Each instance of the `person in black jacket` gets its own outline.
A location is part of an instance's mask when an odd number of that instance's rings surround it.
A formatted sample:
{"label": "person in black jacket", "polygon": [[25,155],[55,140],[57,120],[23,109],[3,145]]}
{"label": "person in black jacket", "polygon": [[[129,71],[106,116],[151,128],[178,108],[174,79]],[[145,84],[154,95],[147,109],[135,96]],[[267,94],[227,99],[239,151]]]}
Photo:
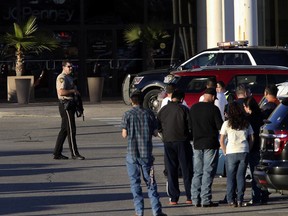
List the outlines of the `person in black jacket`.
{"label": "person in black jacket", "polygon": [[246,97],[243,101],[243,103],[244,109],[247,115],[248,120],[251,125],[254,132],[254,142],[253,147],[250,151],[249,156],[249,165],[251,173],[252,180],[251,185],[252,198],[249,202],[244,204],[244,205],[248,206],[249,205],[266,204],[268,200],[269,196],[269,192],[266,190],[262,190],[258,187],[254,178],[254,171],[257,164],[258,166],[260,159],[260,139],[259,135],[260,131],[260,127],[264,124],[264,119],[265,117],[261,111],[258,104],[255,99],[251,96],[250,97]]}
{"label": "person in black jacket", "polygon": [[215,88],[207,88],[204,93],[204,100],[201,102],[195,104],[191,107],[190,112],[191,129],[193,140],[193,176],[191,189],[192,193],[192,200],[193,204],[197,207],[209,207],[218,206],[218,203],[212,203],[212,191],[211,187],[216,173],[218,163],[219,151],[220,144],[219,141],[219,131],[221,128],[223,121],[220,111],[218,107],[214,105],[217,93]]}
{"label": "person in black jacket", "polygon": [[260,108],[264,116],[264,119],[268,119],[270,115],[274,110],[280,103],[280,102],[277,97],[278,89],[276,85],[275,84],[271,84],[266,86],[264,92],[264,96],[267,101],[267,102],[263,104]]}
{"label": "person in black jacket", "polygon": [[158,116],[158,129],[160,133],[162,133],[164,145],[164,158],[167,168],[168,190],[168,194],[170,198],[170,205],[176,205],[178,202],[180,194],[178,176],[178,169],[179,163],[181,167],[185,190],[186,196],[187,197],[186,204],[192,204],[191,197],[192,162],[192,148],[190,144],[189,137],[189,109],[182,104],[185,95],[183,91],[175,90],[172,95],[171,101],[159,111]]}

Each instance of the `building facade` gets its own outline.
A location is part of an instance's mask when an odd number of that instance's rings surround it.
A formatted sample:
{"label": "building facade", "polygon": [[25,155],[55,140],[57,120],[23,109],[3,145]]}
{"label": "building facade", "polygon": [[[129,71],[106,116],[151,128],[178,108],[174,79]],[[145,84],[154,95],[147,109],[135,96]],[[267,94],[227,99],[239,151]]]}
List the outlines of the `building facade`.
{"label": "building facade", "polygon": [[[154,45],[153,56],[156,68],[167,67],[173,62],[182,61],[211,46],[216,46],[216,42],[226,40],[238,39],[232,29],[236,30],[234,17],[239,17],[243,15],[236,16],[240,6],[244,4],[244,12],[249,12],[256,24],[252,25],[253,38],[257,38],[257,45],[285,46],[288,32],[285,28],[288,21],[288,15],[285,10],[288,4],[285,0],[267,0],[259,1],[237,0],[233,1],[225,0],[131,0],[108,0],[99,2],[94,0],[10,0],[0,2],[0,34],[4,34],[12,29],[14,22],[24,21],[32,15],[36,17],[39,30],[51,31],[60,44],[60,48],[52,52],[46,52],[39,55],[28,53],[25,58],[26,74],[34,75],[36,80],[44,70],[45,78],[35,89],[36,97],[55,97],[55,78],[61,71],[61,60],[66,59],[72,60],[75,66],[74,75],[77,80],[80,90],[84,96],[88,96],[87,77],[101,74],[105,79],[103,96],[121,96],[121,84],[127,73],[137,73],[146,69],[143,55],[145,46],[141,43],[133,45],[125,43],[123,36],[123,31],[132,24],[137,24],[148,26],[154,23],[159,23],[170,35],[168,40],[160,41]],[[5,82],[3,77],[8,74],[13,76],[13,61],[15,57],[12,51],[4,49],[5,44],[0,44],[0,62],[2,66],[1,98],[5,97]],[[251,40],[249,34],[246,38]],[[248,4],[253,4],[252,9]]]}

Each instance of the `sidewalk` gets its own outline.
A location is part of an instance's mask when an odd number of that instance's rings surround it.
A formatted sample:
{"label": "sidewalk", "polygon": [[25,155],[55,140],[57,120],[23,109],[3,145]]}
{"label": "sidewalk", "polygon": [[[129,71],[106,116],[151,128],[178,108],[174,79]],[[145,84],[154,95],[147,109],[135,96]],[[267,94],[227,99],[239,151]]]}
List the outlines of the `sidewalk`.
{"label": "sidewalk", "polygon": [[[41,99],[36,102],[32,102],[28,104],[20,105],[17,103],[12,103],[4,102],[0,103],[0,116],[9,116],[14,115],[18,116],[23,115],[37,116],[38,115],[55,117],[59,117],[58,108],[57,109],[58,103],[57,99],[49,99],[45,100]],[[121,98],[104,98],[101,103],[91,103],[85,99],[83,102],[84,109],[84,113],[85,117],[95,116],[93,117],[110,116],[112,115],[117,116],[122,116],[124,112],[131,108],[123,102]]]}

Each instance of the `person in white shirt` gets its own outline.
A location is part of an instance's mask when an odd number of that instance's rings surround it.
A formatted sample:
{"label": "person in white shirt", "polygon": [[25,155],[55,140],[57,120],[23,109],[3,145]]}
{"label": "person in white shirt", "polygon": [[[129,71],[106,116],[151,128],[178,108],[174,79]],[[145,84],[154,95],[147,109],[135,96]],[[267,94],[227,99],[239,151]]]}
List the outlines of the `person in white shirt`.
{"label": "person in white shirt", "polygon": [[[174,83],[171,83],[167,84],[167,85],[165,89],[167,95],[166,96],[162,101],[161,104],[161,106],[159,110],[159,112],[161,108],[166,105],[167,105],[170,100],[171,102],[172,93],[175,91],[176,87]],[[189,108],[189,107],[185,101],[184,99],[182,103],[182,104]]]}
{"label": "person in white shirt", "polygon": [[216,92],[217,92],[217,96],[218,100],[215,100],[214,104],[219,108],[223,121],[225,120],[225,108],[228,103],[228,102],[225,95],[225,85],[223,81],[217,81]]}
{"label": "person in white shirt", "polygon": [[[220,145],[224,154],[226,157],[227,183],[227,201],[229,206],[238,207],[242,207],[245,189],[245,175],[248,164],[249,153],[253,146],[254,138],[254,132],[242,109],[238,103],[235,101],[228,104],[228,111],[227,115],[228,119],[223,124],[220,131]],[[234,197],[235,191],[237,191],[237,197]],[[227,144],[225,143],[227,137]]]}
{"label": "person in white shirt", "polygon": [[[219,108],[223,121],[225,120],[225,115],[224,113],[225,107],[228,103],[225,94],[223,92],[217,91],[217,87],[218,85],[215,79],[211,78],[210,77],[207,81],[206,87],[209,88],[215,88],[217,92],[217,100],[214,101],[214,104]],[[203,95],[199,98],[199,102],[203,101],[204,97]],[[225,86],[223,82],[221,80],[220,82]],[[225,89],[224,90],[225,92]]]}

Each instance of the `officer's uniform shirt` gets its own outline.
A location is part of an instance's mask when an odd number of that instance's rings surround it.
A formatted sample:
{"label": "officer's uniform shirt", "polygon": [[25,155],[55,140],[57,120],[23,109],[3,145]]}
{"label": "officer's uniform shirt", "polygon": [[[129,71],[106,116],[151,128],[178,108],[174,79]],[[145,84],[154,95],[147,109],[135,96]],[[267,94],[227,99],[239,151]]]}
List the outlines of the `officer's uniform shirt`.
{"label": "officer's uniform shirt", "polygon": [[60,96],[57,91],[61,89],[70,90],[75,88],[74,84],[73,79],[70,75],[68,75],[63,72],[60,74],[59,74],[56,80],[56,84],[57,94],[59,100],[71,100],[73,99],[73,95],[71,93],[71,96]]}

